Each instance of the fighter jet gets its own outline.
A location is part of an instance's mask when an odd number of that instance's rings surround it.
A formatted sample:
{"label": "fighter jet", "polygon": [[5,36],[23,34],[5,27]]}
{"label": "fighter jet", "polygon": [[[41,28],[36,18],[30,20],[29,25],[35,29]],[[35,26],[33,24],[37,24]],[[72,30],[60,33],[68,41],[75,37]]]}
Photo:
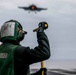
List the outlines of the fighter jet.
{"label": "fighter jet", "polygon": [[36,14],[36,11],[47,10],[47,8],[45,8],[37,7],[37,6],[33,4],[27,7],[19,7],[17,8],[23,9],[29,11],[28,13],[30,13],[30,11],[34,11]]}

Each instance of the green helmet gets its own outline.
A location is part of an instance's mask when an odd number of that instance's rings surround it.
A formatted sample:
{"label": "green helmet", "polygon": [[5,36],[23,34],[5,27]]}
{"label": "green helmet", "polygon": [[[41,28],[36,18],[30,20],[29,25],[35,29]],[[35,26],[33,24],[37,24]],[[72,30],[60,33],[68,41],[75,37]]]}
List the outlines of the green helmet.
{"label": "green helmet", "polygon": [[18,41],[22,41],[24,37],[24,34],[28,33],[24,31],[23,30],[23,29],[21,25],[18,21],[14,20],[10,20],[6,22],[1,26],[1,30],[0,33],[1,33],[0,37],[0,41],[3,42],[7,40],[13,40]]}

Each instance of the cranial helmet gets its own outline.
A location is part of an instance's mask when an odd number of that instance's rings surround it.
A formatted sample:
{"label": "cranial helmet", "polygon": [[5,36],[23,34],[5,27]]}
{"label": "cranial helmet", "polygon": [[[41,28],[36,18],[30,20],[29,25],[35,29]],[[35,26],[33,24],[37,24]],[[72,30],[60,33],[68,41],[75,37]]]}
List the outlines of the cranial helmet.
{"label": "cranial helmet", "polygon": [[0,41],[3,42],[7,40],[9,40],[22,41],[24,39],[24,35],[28,32],[24,31],[23,30],[23,29],[21,25],[18,21],[14,20],[10,20],[6,22],[1,26],[1,30],[0,33],[1,33],[0,37]]}

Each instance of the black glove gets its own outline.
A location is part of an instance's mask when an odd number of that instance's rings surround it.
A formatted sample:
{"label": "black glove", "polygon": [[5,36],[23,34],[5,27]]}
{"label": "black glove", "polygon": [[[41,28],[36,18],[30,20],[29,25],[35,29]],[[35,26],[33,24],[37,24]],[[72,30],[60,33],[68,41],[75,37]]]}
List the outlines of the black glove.
{"label": "black glove", "polygon": [[31,74],[32,75],[42,75],[42,71],[44,71],[44,75],[47,75],[47,69],[45,68],[40,68],[40,70],[35,73]]}
{"label": "black glove", "polygon": [[45,68],[41,68],[39,71],[39,75],[42,75],[42,71],[44,71],[44,75],[47,75],[47,69]]}
{"label": "black glove", "polygon": [[40,26],[38,28],[38,32],[42,32],[46,29],[48,28],[48,24],[45,22],[41,22],[37,25]]}

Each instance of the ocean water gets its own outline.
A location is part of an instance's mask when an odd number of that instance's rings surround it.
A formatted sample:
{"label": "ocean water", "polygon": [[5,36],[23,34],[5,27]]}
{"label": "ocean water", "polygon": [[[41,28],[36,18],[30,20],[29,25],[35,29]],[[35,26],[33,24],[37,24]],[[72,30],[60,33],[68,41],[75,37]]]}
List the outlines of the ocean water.
{"label": "ocean water", "polygon": [[[44,66],[49,69],[64,69],[69,70],[76,69],[76,60],[48,60],[44,61]],[[39,63],[35,63],[31,65],[30,66],[31,69],[39,69],[41,66],[41,62],[37,62]]]}

